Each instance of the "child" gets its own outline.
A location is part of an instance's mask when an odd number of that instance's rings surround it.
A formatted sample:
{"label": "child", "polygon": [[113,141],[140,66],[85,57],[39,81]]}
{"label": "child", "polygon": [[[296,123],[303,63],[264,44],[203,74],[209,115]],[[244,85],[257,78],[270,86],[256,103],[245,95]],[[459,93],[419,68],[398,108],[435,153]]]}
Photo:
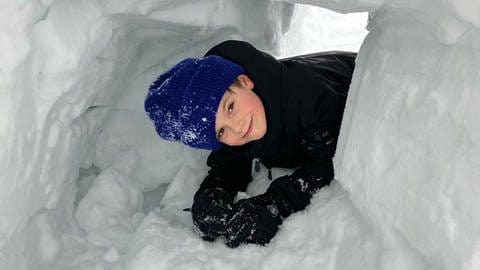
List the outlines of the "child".
{"label": "child", "polygon": [[[163,139],[180,141],[188,146],[212,150],[206,162],[211,169],[195,195],[191,211],[193,222],[202,239],[212,241],[221,236],[229,247],[236,247],[243,243],[267,244],[275,235],[282,220],[293,213],[304,209],[310,202],[311,196],[321,188],[330,183],[334,176],[332,159],[334,155],[342,117],[355,60],[356,53],[330,52],[307,55],[278,60],[243,41],[225,41],[208,50],[205,57],[185,59],[155,80],[150,87],[145,103],[145,110],[154,123],[157,132]],[[237,191],[245,191],[252,178],[251,174],[252,162],[258,170],[258,162],[263,163],[269,170],[273,167],[295,168],[293,174],[274,179],[265,193],[233,203]]]}

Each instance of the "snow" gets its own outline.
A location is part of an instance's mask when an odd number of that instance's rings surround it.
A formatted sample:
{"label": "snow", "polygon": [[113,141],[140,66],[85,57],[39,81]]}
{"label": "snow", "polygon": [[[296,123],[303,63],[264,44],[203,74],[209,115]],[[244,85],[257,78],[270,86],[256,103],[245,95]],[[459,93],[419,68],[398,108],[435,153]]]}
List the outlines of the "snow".
{"label": "snow", "polygon": [[[418,1],[382,0],[293,0],[287,1],[321,6],[341,12],[369,12],[368,34],[364,42],[366,13],[338,14],[314,7],[275,1],[249,1],[55,0],[25,1],[5,0],[0,5],[0,141],[0,269],[143,269],[384,269],[413,270],[480,269],[480,223],[479,206],[480,144],[479,97],[480,73],[480,4],[473,0]],[[208,169],[204,163],[208,152],[161,140],[143,111],[143,102],[149,85],[157,75],[185,57],[200,55],[219,41],[232,38],[247,40],[279,57],[327,50],[360,50],[348,100],[335,162],[336,181],[318,192],[307,209],[288,218],[271,244],[264,248],[249,244],[230,250],[220,241],[205,243],[193,232],[190,214],[183,209],[191,206],[193,195]],[[268,187],[267,170],[263,167],[253,175],[255,180],[239,198],[261,193]],[[275,168],[273,178],[287,174],[288,170]]]}
{"label": "snow", "polygon": [[60,240],[55,228],[53,228],[49,216],[46,212],[42,211],[35,215],[30,225],[32,228],[27,235],[28,241],[36,244],[30,247],[32,254],[37,260],[41,265],[46,265],[53,262],[57,257],[62,247],[62,243]]}
{"label": "snow", "polygon": [[292,269],[296,268],[311,269],[426,269],[416,254],[402,254],[410,252],[408,248],[396,248],[390,251],[384,246],[380,235],[373,227],[368,220],[358,212],[339,183],[335,182],[329,187],[321,191],[314,199],[311,206],[304,211],[295,214],[284,222],[280,231],[268,248],[253,245],[243,246],[233,250],[228,248],[220,241],[212,243],[202,241],[195,236],[190,227],[173,222],[160,211],[150,213],[134,235],[127,253],[127,262],[126,269],[269,269]]}
{"label": "snow", "polygon": [[[357,64],[370,67],[358,73],[352,86],[354,98],[348,100],[346,118],[342,125],[343,138],[338,145],[343,145],[342,154],[338,155],[337,177],[345,188],[351,192],[356,205],[373,217],[380,227],[400,231],[409,243],[424,255],[425,259],[441,269],[478,269],[478,264],[474,263],[480,236],[480,217],[476,207],[480,202],[477,195],[480,185],[477,180],[480,170],[478,141],[480,133],[479,115],[475,105],[480,101],[478,90],[480,75],[477,64],[480,59],[478,42],[480,32],[471,26],[462,25],[466,29],[459,38],[457,33],[442,32],[428,31],[431,18],[425,18],[426,22],[419,21],[419,16],[426,16],[416,11],[399,9],[379,12],[371,18],[371,30],[361,49]],[[392,46],[391,42],[397,36],[402,36],[402,43]],[[377,28],[379,22],[383,27]]]}

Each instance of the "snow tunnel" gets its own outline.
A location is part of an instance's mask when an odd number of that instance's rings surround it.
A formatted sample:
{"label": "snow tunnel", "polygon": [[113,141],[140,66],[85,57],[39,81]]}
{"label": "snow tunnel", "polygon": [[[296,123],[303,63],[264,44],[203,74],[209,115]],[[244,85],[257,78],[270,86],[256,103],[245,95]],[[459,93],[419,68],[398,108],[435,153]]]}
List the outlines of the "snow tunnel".
{"label": "snow tunnel", "polygon": [[[319,269],[480,270],[480,181],[480,93],[480,4],[473,0],[414,1],[378,0],[247,1],[229,0],[174,1],[8,0],[0,4],[0,140],[0,269],[170,269]],[[359,51],[335,158],[336,181],[316,194],[308,208],[285,221],[280,232],[268,247],[248,245],[231,250],[219,242],[205,243],[193,232],[190,217],[181,210],[191,205],[192,196],[206,172],[206,151],[192,150],[177,143],[161,141],[142,109],[147,87],[157,75],[185,57],[201,55],[213,45],[225,39],[244,39],[277,57],[327,50]],[[248,195],[266,188],[266,170],[261,170],[247,191]],[[280,175],[285,172],[278,168],[273,174]],[[347,14],[335,14],[319,7]]]}

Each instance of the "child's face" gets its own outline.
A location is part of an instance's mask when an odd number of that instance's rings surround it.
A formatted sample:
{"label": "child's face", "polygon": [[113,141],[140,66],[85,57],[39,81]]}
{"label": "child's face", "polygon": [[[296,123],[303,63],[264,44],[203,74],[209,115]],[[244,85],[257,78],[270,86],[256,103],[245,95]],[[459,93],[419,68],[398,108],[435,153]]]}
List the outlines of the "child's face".
{"label": "child's face", "polygon": [[218,107],[216,115],[216,122],[215,127],[218,140],[223,143],[232,146],[242,145],[252,141],[260,139],[265,135],[267,127],[265,112],[264,107],[259,97],[253,92],[254,84],[247,75],[240,75],[238,78],[239,84],[232,84],[223,96]]}

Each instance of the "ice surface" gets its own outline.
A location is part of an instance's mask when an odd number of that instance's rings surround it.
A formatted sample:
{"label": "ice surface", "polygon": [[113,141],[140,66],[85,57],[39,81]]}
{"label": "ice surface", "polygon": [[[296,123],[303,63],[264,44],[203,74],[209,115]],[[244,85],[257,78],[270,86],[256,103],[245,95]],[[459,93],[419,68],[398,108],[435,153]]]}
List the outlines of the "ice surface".
{"label": "ice surface", "polygon": [[[336,158],[337,181],[317,194],[308,209],[287,219],[272,244],[265,248],[248,245],[232,251],[219,242],[205,243],[194,234],[188,212],[181,210],[190,206],[193,194],[207,169],[204,163],[207,152],[188,149],[179,144],[160,141],[143,111],[143,102],[148,84],[161,72],[182,58],[201,54],[218,41],[232,38],[245,39],[278,56],[333,49],[356,50],[363,38],[365,15],[353,14],[346,17],[319,10],[277,1],[248,1],[54,0],[26,1],[5,0],[0,5],[0,121],[0,269],[293,269],[458,269],[467,270],[480,269],[480,219],[478,198],[480,167],[478,94],[480,49],[480,2],[473,0],[418,1],[382,0],[301,0],[291,1],[323,6],[342,12],[370,11],[370,33],[360,51],[346,111]],[[267,188],[266,171],[262,170],[243,196],[257,194]],[[275,178],[287,172],[275,169]]]}

